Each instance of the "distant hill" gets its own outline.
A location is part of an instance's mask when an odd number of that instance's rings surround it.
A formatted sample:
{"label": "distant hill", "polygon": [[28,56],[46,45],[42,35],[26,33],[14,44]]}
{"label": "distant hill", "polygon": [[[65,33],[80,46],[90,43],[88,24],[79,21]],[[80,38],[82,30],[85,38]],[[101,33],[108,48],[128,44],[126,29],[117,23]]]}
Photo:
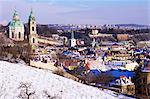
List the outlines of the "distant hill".
{"label": "distant hill", "polygon": [[115,26],[119,26],[128,27],[148,27],[148,25],[144,25],[134,24],[115,24]]}
{"label": "distant hill", "polygon": [[[37,33],[42,36],[49,37],[51,37],[53,33],[54,34],[58,34],[57,29],[56,29],[52,27],[48,27],[48,25],[45,25],[37,24]],[[28,24],[25,24],[25,31],[26,29],[25,34],[29,34],[29,31]]]}

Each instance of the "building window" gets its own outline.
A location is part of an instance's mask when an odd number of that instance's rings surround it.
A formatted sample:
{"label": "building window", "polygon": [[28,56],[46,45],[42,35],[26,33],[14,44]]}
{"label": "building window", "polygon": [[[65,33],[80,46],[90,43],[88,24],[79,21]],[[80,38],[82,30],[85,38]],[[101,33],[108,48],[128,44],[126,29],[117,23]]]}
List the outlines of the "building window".
{"label": "building window", "polygon": [[33,38],[33,43],[35,43],[35,38]]}
{"label": "building window", "polygon": [[12,38],[14,38],[14,32],[12,32]]}
{"label": "building window", "polygon": [[19,31],[19,40],[21,37],[21,33]]}
{"label": "building window", "polygon": [[34,31],[34,27],[32,27],[32,31]]}

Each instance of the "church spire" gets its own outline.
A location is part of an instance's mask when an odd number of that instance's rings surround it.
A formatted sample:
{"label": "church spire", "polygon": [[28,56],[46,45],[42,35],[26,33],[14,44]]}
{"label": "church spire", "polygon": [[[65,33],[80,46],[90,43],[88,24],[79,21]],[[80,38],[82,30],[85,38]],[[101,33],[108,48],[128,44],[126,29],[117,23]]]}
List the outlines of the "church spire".
{"label": "church spire", "polygon": [[13,16],[13,20],[18,21],[19,19],[18,13],[17,12],[15,8]]}
{"label": "church spire", "polygon": [[74,39],[74,31],[72,29],[71,35],[71,39]]}
{"label": "church spire", "polygon": [[32,8],[29,16],[29,21],[33,21],[31,20],[35,21],[35,16],[33,15],[33,11]]}
{"label": "church spire", "polygon": [[70,46],[71,47],[75,47],[76,45],[76,40],[74,35],[74,31],[72,29],[71,33]]}

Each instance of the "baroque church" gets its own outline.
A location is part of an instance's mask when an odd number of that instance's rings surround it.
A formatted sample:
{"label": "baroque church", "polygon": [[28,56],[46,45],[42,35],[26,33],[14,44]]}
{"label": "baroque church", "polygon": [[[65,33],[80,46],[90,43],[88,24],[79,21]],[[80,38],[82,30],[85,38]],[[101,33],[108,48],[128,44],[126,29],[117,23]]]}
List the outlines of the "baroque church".
{"label": "baroque church", "polygon": [[18,41],[22,41],[26,38],[25,37],[24,33],[25,34],[24,24],[21,22],[18,14],[17,11],[15,11],[13,17],[12,21],[9,23],[9,32],[8,37],[12,39],[13,40]]}
{"label": "baroque church", "polygon": [[[60,40],[50,39],[46,37],[43,37],[37,34],[37,28],[36,19],[34,15],[32,10],[31,10],[28,20],[28,28],[27,32],[23,23],[22,23],[16,10],[15,9],[13,16],[13,18],[11,22],[9,22],[8,27],[8,38],[9,38],[14,41],[23,41],[27,40],[30,45],[32,50],[36,50],[38,46],[39,43],[53,45],[64,45],[63,41],[61,41],[65,39],[63,38],[67,39],[64,37],[60,37]],[[71,42],[72,44],[70,45],[74,47],[77,44],[75,43],[76,41],[74,38],[74,36],[72,36]]]}
{"label": "baroque church", "polygon": [[36,20],[34,14],[33,16],[33,11],[31,10],[28,21],[29,31],[29,32],[26,36],[25,33],[25,28],[23,23],[22,23],[16,10],[15,11],[13,15],[13,18],[11,22],[9,22],[8,29],[9,34],[8,32],[8,38],[9,38],[15,41],[21,41],[28,40],[29,44],[33,45],[37,45],[38,43],[38,36],[36,28]]}

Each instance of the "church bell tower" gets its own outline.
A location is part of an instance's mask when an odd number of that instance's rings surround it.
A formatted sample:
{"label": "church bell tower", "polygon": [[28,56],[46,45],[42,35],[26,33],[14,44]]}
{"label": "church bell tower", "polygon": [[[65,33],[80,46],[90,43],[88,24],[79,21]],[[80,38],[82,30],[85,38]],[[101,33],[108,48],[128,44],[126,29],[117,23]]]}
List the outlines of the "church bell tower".
{"label": "church bell tower", "polygon": [[32,47],[36,47],[38,44],[38,36],[36,28],[36,20],[34,14],[33,16],[33,11],[31,10],[29,17],[29,23],[28,21],[29,25],[29,33],[28,40],[29,38],[29,43]]}
{"label": "church bell tower", "polygon": [[75,47],[76,45],[76,40],[74,36],[74,31],[72,29],[71,36],[70,43],[70,47]]}

